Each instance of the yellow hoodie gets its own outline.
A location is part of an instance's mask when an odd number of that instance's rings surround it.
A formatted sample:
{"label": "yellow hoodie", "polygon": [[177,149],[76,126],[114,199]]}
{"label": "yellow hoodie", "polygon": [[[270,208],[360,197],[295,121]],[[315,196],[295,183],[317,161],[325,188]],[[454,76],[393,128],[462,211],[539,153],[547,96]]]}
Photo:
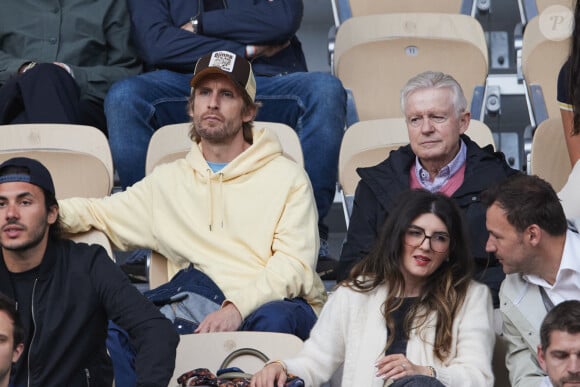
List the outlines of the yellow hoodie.
{"label": "yellow hoodie", "polygon": [[245,318],[258,307],[270,301],[303,296],[318,314],[326,298],[323,284],[315,271],[318,248],[317,214],[311,185],[303,168],[283,156],[281,147],[275,134],[266,129],[254,129],[254,143],[219,172],[213,173],[204,158],[198,145],[194,143],[186,158],[159,166],[148,176],[125,191],[100,199],[73,198],[59,201],[60,213],[66,230],[73,233],[85,231],[93,227],[103,231],[118,249],[128,250],[140,247],[157,251],[179,266],[190,262],[214,281]]}

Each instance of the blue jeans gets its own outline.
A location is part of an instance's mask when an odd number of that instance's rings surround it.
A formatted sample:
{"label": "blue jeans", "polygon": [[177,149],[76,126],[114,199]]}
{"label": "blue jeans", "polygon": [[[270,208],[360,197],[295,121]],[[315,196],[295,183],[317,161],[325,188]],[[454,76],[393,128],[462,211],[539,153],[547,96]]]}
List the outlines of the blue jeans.
{"label": "blue jeans", "polygon": [[[302,72],[270,77],[256,77],[257,89],[256,100],[263,103],[255,120],[280,122],[287,124],[295,129],[300,139],[304,156],[305,167],[313,186],[320,224],[328,212],[333,201],[338,169],[338,156],[346,120],[346,93],[339,80],[329,74],[318,72]],[[123,187],[130,186],[144,177],[146,153],[149,141],[155,130],[165,125],[190,121],[186,109],[190,88],[189,84],[192,74],[183,74],[160,69],[116,82],[109,91],[105,101],[105,110],[113,159]],[[325,239],[327,231],[323,225],[320,236]]]}

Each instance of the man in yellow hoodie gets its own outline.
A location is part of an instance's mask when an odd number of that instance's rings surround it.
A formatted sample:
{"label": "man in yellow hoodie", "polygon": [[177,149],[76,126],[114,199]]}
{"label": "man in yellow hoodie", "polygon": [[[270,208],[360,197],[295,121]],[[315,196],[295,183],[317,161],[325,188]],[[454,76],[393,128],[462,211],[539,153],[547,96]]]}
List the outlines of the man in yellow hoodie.
{"label": "man in yellow hoodie", "polygon": [[253,128],[252,123],[258,108],[255,102],[255,82],[250,63],[246,59],[226,51],[217,51],[200,58],[191,81],[192,92],[188,104],[192,125],[190,136],[193,141],[191,150],[185,158],[156,168],[151,174],[125,191],[102,199],[73,198],[59,202],[63,224],[68,232],[82,232],[92,227],[104,231],[118,249],[148,248],[159,252],[178,265],[194,264],[194,268],[209,276],[226,297],[218,309],[202,318],[195,332],[206,332],[244,330],[280,331],[306,338],[325,300],[324,286],[315,271],[318,248],[317,214],[311,185],[303,168],[283,156],[281,147],[275,134],[264,128]]}

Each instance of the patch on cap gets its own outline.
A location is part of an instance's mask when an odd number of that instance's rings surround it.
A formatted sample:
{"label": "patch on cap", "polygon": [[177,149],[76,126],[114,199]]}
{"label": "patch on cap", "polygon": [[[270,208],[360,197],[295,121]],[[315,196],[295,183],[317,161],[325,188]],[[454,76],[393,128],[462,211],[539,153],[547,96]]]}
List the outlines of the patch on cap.
{"label": "patch on cap", "polygon": [[190,82],[191,87],[195,88],[198,82],[206,76],[210,74],[214,74],[218,73],[228,76],[231,80],[242,88],[253,101],[255,100],[256,90],[256,84],[251,65],[246,59],[228,51],[216,51],[203,56],[198,60],[195,67],[194,74]]}
{"label": "patch on cap", "polygon": [[226,51],[219,51],[212,53],[207,67],[217,67],[227,72],[232,73],[234,68],[234,64],[236,59],[236,55],[230,52]]}

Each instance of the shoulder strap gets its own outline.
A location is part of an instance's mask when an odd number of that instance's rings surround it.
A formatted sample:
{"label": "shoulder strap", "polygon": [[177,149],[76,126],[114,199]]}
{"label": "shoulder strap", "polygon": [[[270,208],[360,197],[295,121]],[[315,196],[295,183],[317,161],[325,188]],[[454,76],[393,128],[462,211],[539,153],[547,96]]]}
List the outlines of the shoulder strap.
{"label": "shoulder strap", "polygon": [[554,306],[553,302],[552,301],[547,294],[545,290],[542,286],[538,286],[539,290],[541,294],[542,299],[547,312],[549,312]]}

